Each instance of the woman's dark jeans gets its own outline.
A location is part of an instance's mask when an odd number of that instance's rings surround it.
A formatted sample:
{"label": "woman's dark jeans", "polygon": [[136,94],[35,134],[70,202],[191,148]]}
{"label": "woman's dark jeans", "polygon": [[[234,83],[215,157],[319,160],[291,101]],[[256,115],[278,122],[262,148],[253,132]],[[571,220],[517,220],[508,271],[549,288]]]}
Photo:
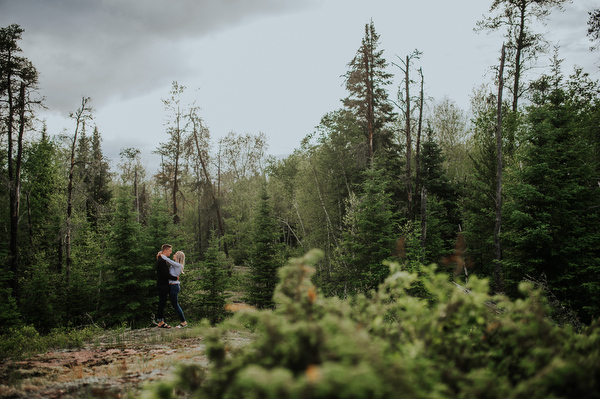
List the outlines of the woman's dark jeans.
{"label": "woman's dark jeans", "polygon": [[163,285],[157,286],[159,294],[159,303],[157,317],[157,322],[164,321],[164,310],[168,299],[169,299],[173,307],[179,318],[182,323],[186,321],[185,317],[181,308],[178,302],[178,295],[181,289],[179,284],[174,284],[172,285]]}

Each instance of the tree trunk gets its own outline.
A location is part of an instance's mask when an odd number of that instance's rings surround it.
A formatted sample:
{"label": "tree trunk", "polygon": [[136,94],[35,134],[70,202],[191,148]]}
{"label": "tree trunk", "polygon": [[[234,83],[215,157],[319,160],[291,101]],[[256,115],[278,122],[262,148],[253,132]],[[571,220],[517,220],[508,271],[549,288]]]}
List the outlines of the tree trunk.
{"label": "tree trunk", "polygon": [[501,54],[501,59],[499,71],[498,97],[497,114],[496,137],[497,165],[496,188],[496,212],[494,234],[495,256],[495,264],[494,279],[496,292],[503,292],[502,264],[502,252],[500,239],[502,212],[502,137],[501,133],[502,129],[502,94],[504,82],[503,79],[503,74],[505,59],[505,47],[503,44]]}
{"label": "tree trunk", "polygon": [[425,248],[427,236],[427,213],[426,209],[427,203],[427,191],[426,187],[422,187],[421,192],[421,245],[424,250]]}
{"label": "tree trunk", "polygon": [[405,87],[406,93],[405,102],[405,116],[406,146],[406,175],[408,210],[408,219],[413,220],[413,202],[412,179],[411,160],[412,162],[412,147],[411,126],[410,103],[409,86],[410,88],[409,69],[410,57],[406,55],[405,74]]}
{"label": "tree trunk", "polygon": [[373,87],[372,64],[372,56],[371,45],[366,43],[363,47],[363,55],[365,67],[365,78],[367,102],[367,112],[366,116],[367,122],[367,134],[368,158],[370,166],[374,165],[372,160],[374,152],[373,144],[374,128],[374,98]]}
{"label": "tree trunk", "polygon": [[138,176],[137,165],[135,166],[134,175],[134,193],[136,205],[136,220],[138,224],[140,221],[140,210],[139,203],[138,182]]}
{"label": "tree trunk", "polygon": [[[15,174],[13,158],[13,134],[15,107],[12,89],[12,69],[7,67],[6,83],[8,110],[8,116],[6,124],[7,128],[8,154],[7,153],[9,188],[10,229],[9,250],[9,269],[12,274],[10,285],[13,297],[18,301],[19,293],[19,264],[18,241],[18,216],[14,218],[16,204],[15,199]],[[7,60],[9,64],[12,59],[10,49],[7,55]]]}
{"label": "tree trunk", "polygon": [[181,134],[179,118],[179,113],[177,116],[177,147],[175,155],[175,164],[174,169],[173,188],[172,196],[173,204],[173,222],[176,226],[179,222],[178,210],[177,201],[178,185],[179,159],[181,139]]}
{"label": "tree trunk", "polygon": [[419,68],[419,72],[421,77],[420,98],[419,109],[419,115],[417,135],[416,144],[416,152],[415,156],[416,164],[415,190],[417,193],[421,190],[420,173],[420,145],[422,130],[423,113],[424,105],[424,79],[423,75],[422,68]]}
{"label": "tree trunk", "polygon": [[519,32],[517,38],[516,48],[515,63],[513,94],[512,109],[513,112],[516,112],[518,108],[518,104],[520,85],[521,69],[522,71],[521,60],[521,55],[524,44],[526,12],[527,3],[523,2],[520,7],[520,19]]}
{"label": "tree trunk", "polygon": [[19,274],[19,259],[18,236],[19,213],[21,188],[21,169],[23,150],[23,141],[24,131],[26,123],[25,118],[25,107],[26,103],[25,94],[25,83],[21,83],[20,87],[18,100],[19,124],[17,143],[17,151],[16,158],[13,160],[14,145],[12,141],[12,126],[15,110],[12,104],[12,98],[9,98],[9,149],[9,155],[10,213],[10,240],[9,244],[10,256],[10,269],[13,274],[13,278],[11,286],[15,298],[19,299],[19,286],[18,282]]}

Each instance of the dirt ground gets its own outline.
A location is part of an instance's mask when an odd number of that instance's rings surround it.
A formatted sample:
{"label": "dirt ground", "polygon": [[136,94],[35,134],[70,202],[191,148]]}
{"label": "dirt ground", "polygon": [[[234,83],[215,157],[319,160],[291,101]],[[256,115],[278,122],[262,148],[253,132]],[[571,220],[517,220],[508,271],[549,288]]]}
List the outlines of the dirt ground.
{"label": "dirt ground", "polygon": [[[134,398],[146,384],[170,379],[177,364],[190,362],[208,366],[203,338],[189,333],[190,329],[169,329],[147,328],[122,333],[118,337],[112,336],[100,337],[86,347],[79,349],[53,351],[36,355],[20,361],[9,361],[0,365],[0,398],[126,398],[129,392]],[[249,335],[232,331],[226,339],[229,347],[239,347],[252,341]]]}

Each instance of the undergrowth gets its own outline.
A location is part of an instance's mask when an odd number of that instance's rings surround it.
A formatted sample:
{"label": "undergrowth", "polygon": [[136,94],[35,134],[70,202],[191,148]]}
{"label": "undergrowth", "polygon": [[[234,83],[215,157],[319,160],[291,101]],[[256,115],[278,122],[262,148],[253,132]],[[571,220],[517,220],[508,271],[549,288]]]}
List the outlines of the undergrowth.
{"label": "undergrowth", "polygon": [[65,349],[80,348],[100,334],[103,330],[95,326],[89,326],[77,329],[72,329],[62,328],[53,330],[48,334],[42,335],[32,326],[19,327],[11,328],[3,334],[0,340],[0,358],[4,359],[8,358],[19,359],[38,353],[42,353],[54,349]]}
{"label": "undergrowth", "polygon": [[[520,287],[525,299],[511,301],[507,297],[489,295],[488,282],[472,277],[462,290],[430,267],[420,266],[419,274],[406,272],[401,264],[390,264],[390,275],[377,291],[367,296],[358,296],[353,303],[321,296],[310,279],[321,253],[312,250],[304,258],[294,260],[280,270],[280,282],[275,294],[276,310],[248,310],[205,332],[205,341],[212,366],[207,369],[201,365],[189,364],[181,366],[174,381],[153,386],[143,393],[146,398],[196,397],[203,398],[496,398],[600,398],[600,324],[597,320],[577,334],[569,325],[562,327],[551,321],[545,296],[533,284],[523,283]],[[256,340],[250,345],[236,349],[229,348],[224,337],[235,325],[249,328],[256,332]],[[418,282],[429,294],[426,299],[411,295],[411,290]]]}

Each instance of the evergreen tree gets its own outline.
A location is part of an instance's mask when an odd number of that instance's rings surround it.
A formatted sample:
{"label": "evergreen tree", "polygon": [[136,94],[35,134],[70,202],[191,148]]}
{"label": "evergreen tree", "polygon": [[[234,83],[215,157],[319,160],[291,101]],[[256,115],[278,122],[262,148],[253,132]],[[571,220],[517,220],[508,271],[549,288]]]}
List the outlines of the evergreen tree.
{"label": "evergreen tree", "polygon": [[174,245],[173,240],[175,235],[172,218],[172,214],[170,213],[165,200],[159,196],[155,196],[153,199],[150,212],[148,218],[148,223],[145,229],[146,231],[146,251],[157,253],[163,244],[171,243],[169,244]]}
{"label": "evergreen tree", "polygon": [[600,314],[600,308],[596,300],[600,285],[600,234],[598,228],[600,221],[600,198],[597,193],[597,176],[598,171],[592,146],[584,133],[589,128],[597,130],[597,125],[584,125],[589,119],[585,114],[587,110],[569,99],[563,87],[551,85],[547,90],[538,92],[528,114],[529,128],[524,139],[525,146],[520,162],[522,166],[514,171],[514,181],[507,189],[509,202],[507,206],[507,238],[511,249],[507,257],[510,262],[507,279],[514,289],[517,283],[527,275],[536,278],[543,274],[547,277],[549,287],[559,299],[570,305],[588,322],[591,316]]}
{"label": "evergreen tree", "polygon": [[53,269],[59,272],[58,253],[57,249],[60,243],[60,231],[62,220],[62,210],[59,203],[65,199],[61,195],[61,168],[58,156],[59,149],[57,144],[49,138],[44,127],[40,140],[31,144],[26,151],[23,174],[24,181],[23,188],[27,201],[28,242],[31,244],[28,251],[31,256],[38,254],[53,260]]}
{"label": "evergreen tree", "polygon": [[433,130],[428,129],[426,139],[422,145],[420,166],[421,170],[421,182],[426,194],[426,214],[420,216],[426,218],[427,226],[426,230],[425,245],[427,255],[426,260],[438,263],[442,256],[448,253],[456,239],[459,228],[460,220],[458,213],[458,194],[448,177],[444,169],[444,158],[441,148],[435,140]]}
{"label": "evergreen tree", "polygon": [[149,259],[146,253],[141,252],[140,242],[141,238],[140,224],[136,220],[136,215],[132,210],[132,196],[127,193],[125,188],[121,188],[117,197],[112,230],[109,240],[110,244],[107,253],[107,278],[103,288],[102,312],[106,315],[108,324],[112,325],[124,321],[137,325],[150,321],[155,296],[152,289],[155,283],[153,258]]}
{"label": "evergreen tree", "polygon": [[394,236],[396,224],[395,216],[392,211],[390,195],[384,189],[386,183],[382,178],[382,171],[369,169],[366,172],[366,178],[363,184],[363,194],[359,197],[351,198],[350,205],[344,219],[345,225],[340,246],[339,270],[341,274],[343,287],[338,288],[337,293],[346,292],[353,294],[357,292],[366,293],[375,288],[388,276],[389,270],[383,261],[391,258],[394,250],[394,245],[398,237]]}
{"label": "evergreen tree", "polygon": [[203,292],[200,296],[204,309],[205,317],[214,325],[223,320],[227,314],[225,306],[227,296],[225,292],[228,282],[228,275],[225,254],[220,250],[221,242],[221,238],[217,237],[213,232],[208,248],[204,256],[202,276],[200,287]]}
{"label": "evergreen tree", "polygon": [[104,157],[101,146],[101,136],[96,125],[91,138],[91,152],[89,161],[90,163],[88,170],[88,183],[86,186],[87,191],[86,206],[88,220],[94,225],[96,225],[103,209],[108,205],[112,197],[112,193],[109,187],[110,179],[110,173],[107,159]]}
{"label": "evergreen tree", "polygon": [[0,132],[6,135],[6,152],[2,156],[2,166],[7,168],[0,169],[0,178],[3,188],[3,192],[8,194],[8,209],[9,233],[8,244],[7,262],[10,275],[10,289],[15,299],[19,302],[20,260],[21,245],[19,241],[19,226],[21,218],[21,202],[22,169],[26,132],[31,129],[34,116],[33,111],[34,105],[41,105],[41,99],[33,100],[32,95],[38,88],[38,72],[31,62],[26,58],[19,55],[22,51],[18,44],[24,30],[18,24],[13,24],[5,28],[0,28],[0,104]]}
{"label": "evergreen tree", "polygon": [[278,281],[278,277],[277,272],[282,263],[278,256],[278,246],[277,242],[278,234],[278,226],[273,216],[266,185],[266,181],[263,185],[260,198],[254,218],[252,237],[252,245],[250,249],[250,279],[248,288],[246,301],[251,304],[259,308],[271,308],[274,306],[273,297],[273,293]]}
{"label": "evergreen tree", "polygon": [[391,134],[388,124],[394,120],[393,107],[389,101],[386,86],[391,84],[393,75],[385,71],[389,63],[383,58],[383,50],[379,50],[379,36],[376,32],[373,21],[365,25],[365,34],[360,47],[352,61],[348,64],[349,70],[345,75],[345,86],[350,95],[342,101],[344,106],[354,114],[365,135],[368,158],[370,162],[377,148],[385,148],[390,144]]}

